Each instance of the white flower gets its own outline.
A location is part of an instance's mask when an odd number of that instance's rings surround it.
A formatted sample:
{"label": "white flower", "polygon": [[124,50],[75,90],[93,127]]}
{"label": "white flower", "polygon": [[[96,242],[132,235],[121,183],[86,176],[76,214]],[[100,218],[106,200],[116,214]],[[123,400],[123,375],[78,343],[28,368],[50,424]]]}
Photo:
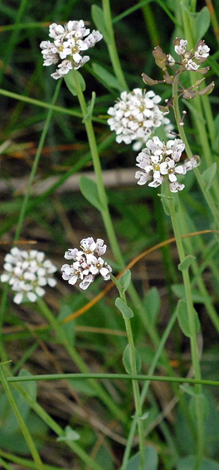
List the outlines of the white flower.
{"label": "white flower", "polygon": [[28,301],[35,302],[38,297],[42,297],[45,293],[45,290],[41,287],[47,284],[52,287],[56,286],[56,281],[53,277],[53,273],[57,270],[50,260],[45,260],[45,253],[34,250],[27,251],[21,250],[14,246],[5,257],[4,272],[1,276],[1,282],[7,282],[11,287],[12,291],[17,292],[14,298],[14,302],[18,304],[24,301]]}
{"label": "white flower", "polygon": [[179,42],[176,44],[174,48],[176,53],[181,56],[182,55],[186,52],[187,40],[179,39],[175,41]]}
{"label": "white flower", "polygon": [[[206,45],[204,40],[199,40],[196,46],[196,48],[195,53],[192,48],[190,51],[186,51],[187,41],[179,38],[174,39],[174,48],[176,53],[180,56],[182,56],[182,60],[181,65],[183,66],[184,70],[193,71],[197,71],[199,67],[199,65],[207,59],[209,55],[210,48]],[[170,60],[170,64],[169,64],[171,67],[171,58]]]}
{"label": "white flower", "polygon": [[190,59],[186,62],[185,66],[188,71],[197,71],[199,67],[199,65],[198,65],[191,59]]}
{"label": "white flower", "polygon": [[64,76],[72,69],[76,70],[83,66],[90,58],[89,56],[81,56],[82,53],[90,48],[95,46],[96,42],[100,41],[103,37],[100,32],[94,30],[90,34],[90,30],[86,28],[83,20],[78,21],[70,21],[64,26],[54,23],[49,26],[49,35],[55,42],[47,41],[42,41],[40,46],[44,61],[43,65],[47,66],[58,63],[60,61],[55,73],[51,75],[54,79],[58,79]]}
{"label": "white flower", "polygon": [[166,133],[173,129],[169,119],[165,117],[165,114],[159,109],[158,104],[161,100],[161,97],[157,95],[152,91],[147,91],[137,88],[129,93],[125,91],[121,93],[120,97],[113,107],[110,107],[107,112],[111,116],[107,121],[111,130],[116,132],[116,141],[119,143],[123,142],[129,144],[134,141],[135,141],[133,148],[135,150],[139,150],[146,142],[151,135],[161,124],[165,125]]}
{"label": "white flower", "polygon": [[196,50],[194,54],[195,59],[199,61],[199,60],[203,61],[207,59],[209,55],[210,48],[207,46],[203,40],[200,40],[197,45],[196,48]]}
{"label": "white flower", "polygon": [[146,143],[146,147],[139,154],[136,159],[137,163],[135,164],[142,170],[136,172],[135,176],[138,180],[137,184],[142,185],[148,183],[148,186],[156,188],[161,185],[165,178],[167,178],[169,182],[169,188],[171,192],[177,192],[182,190],[185,186],[184,184],[180,184],[177,180],[177,175],[185,175],[187,171],[190,171],[198,165],[200,160],[198,156],[194,156],[181,165],[177,165],[180,159],[185,146],[182,140],[176,139],[167,141],[166,146],[158,137],[154,137]]}
{"label": "white flower", "polygon": [[101,274],[104,280],[109,280],[112,270],[111,266],[104,261],[101,257],[106,251],[106,247],[107,248],[102,239],[97,239],[95,243],[93,237],[89,237],[80,241],[80,245],[81,251],[76,248],[72,249],[68,249],[64,256],[68,260],[73,259],[73,265],[65,264],[61,267],[62,274],[62,278],[68,281],[69,284],[74,285],[77,281],[81,281],[79,285],[80,289],[86,290],[89,286],[94,280],[96,275]]}

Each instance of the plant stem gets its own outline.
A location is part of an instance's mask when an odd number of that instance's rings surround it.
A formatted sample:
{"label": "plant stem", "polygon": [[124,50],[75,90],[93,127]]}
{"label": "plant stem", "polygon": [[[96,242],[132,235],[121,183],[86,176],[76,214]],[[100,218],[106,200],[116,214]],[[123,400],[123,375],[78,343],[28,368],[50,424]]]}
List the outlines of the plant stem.
{"label": "plant stem", "polygon": [[[174,79],[173,86],[173,106],[175,117],[176,122],[178,129],[179,134],[181,138],[185,145],[185,149],[189,159],[193,156],[193,155],[188,142],[183,126],[180,126],[180,119],[181,119],[179,107],[178,92],[178,81],[179,75]],[[195,168],[194,171],[202,192],[211,211],[215,219],[215,223],[219,226],[219,212],[209,191],[206,191],[204,182],[198,168]]]}
{"label": "plant stem", "polygon": [[[35,412],[54,432],[56,434],[59,436],[64,436],[63,429],[59,425],[37,402],[32,396],[23,389],[20,385],[16,384],[15,388]],[[95,462],[82,448],[77,442],[67,440],[66,445],[87,465],[94,470],[102,470],[98,463]]]}
{"label": "plant stem", "polygon": [[[170,320],[167,326],[161,339],[148,372],[148,375],[151,376],[153,375],[158,363],[160,357],[161,357],[164,346],[175,322],[177,317],[177,311],[176,309]],[[127,441],[126,447],[123,459],[121,470],[125,470],[127,465],[135,433],[137,422],[137,417],[135,416],[133,420]],[[140,399],[141,401],[141,405],[143,406],[150,385],[150,381],[146,381],[143,386]]]}
{"label": "plant stem", "polygon": [[[190,332],[190,340],[192,361],[194,373],[196,379],[201,379],[201,373],[199,360],[197,339],[195,323],[195,319],[191,288],[188,268],[182,271],[183,281],[185,290],[185,294],[187,306],[189,324]],[[197,427],[197,449],[196,462],[194,470],[198,470],[200,466],[203,454],[204,440],[204,426],[202,409],[200,407],[200,402],[199,398],[202,391],[202,387],[199,383],[195,385],[196,399],[196,405]],[[176,214],[174,206],[173,198],[170,198],[169,203],[170,214],[175,238],[179,256],[180,262],[181,264],[185,259],[185,255],[181,236],[179,228]]]}
{"label": "plant stem", "polygon": [[97,187],[100,203],[102,208],[101,213],[108,237],[112,251],[117,262],[122,269],[124,267],[124,263],[118,242],[115,233],[109,211],[105,189],[103,181],[100,161],[93,126],[91,119],[87,117],[88,113],[87,106],[85,100],[78,78],[78,71],[76,74],[74,69],[72,72],[79,102],[81,108],[89,143],[93,164],[96,177],[97,181]]}
{"label": "plant stem", "polygon": [[[19,216],[18,222],[17,226],[14,240],[16,241],[19,239],[26,210],[27,207],[30,194],[32,185],[37,169],[42,150],[48,130],[52,115],[53,111],[52,109],[49,109],[44,128],[43,129],[40,139],[38,147],[30,175],[27,188],[21,209]],[[59,82],[58,82],[56,87],[52,101],[52,105],[56,102],[59,92],[61,84],[61,79],[59,84]]]}
{"label": "plant stem", "polygon": [[[61,344],[65,347],[70,356],[81,372],[85,373],[90,372],[83,360],[78,353],[74,347],[70,345],[68,339],[62,326],[57,320],[52,313],[43,300],[43,299],[39,298],[37,302],[39,306],[40,310],[43,315],[47,320],[54,330],[57,338]],[[98,396],[118,419],[123,423],[126,424],[126,419],[123,413],[112,400],[101,386],[96,380],[92,379],[91,384],[96,391]]]}
{"label": "plant stem", "polygon": [[[140,460],[140,470],[144,470],[145,455],[145,451],[144,428],[142,417],[142,407],[140,397],[139,383],[133,379],[132,383],[134,400],[135,404],[136,416],[138,427],[139,440]],[[135,355],[135,349],[130,319],[124,318],[128,341],[130,354],[130,358],[131,374],[137,374],[136,362]]]}
{"label": "plant stem", "polygon": [[[134,399],[135,406],[136,418],[138,425],[139,444],[140,458],[140,466],[139,470],[144,470],[145,460],[145,450],[144,433],[144,429],[142,417],[142,406],[140,397],[139,382],[135,380],[132,380],[133,395]],[[126,329],[129,348],[129,352],[130,366],[131,374],[136,375],[138,373],[137,369],[135,348],[134,343],[132,331],[131,322],[129,318],[127,318],[123,315],[124,320]],[[126,296],[124,290],[123,291],[119,282],[112,274],[111,278],[118,290],[121,299],[127,306]]]}
{"label": "plant stem", "polygon": [[115,41],[114,32],[112,22],[111,12],[110,5],[110,1],[108,0],[102,0],[102,4],[103,8],[105,24],[109,38],[109,41],[106,41],[108,49],[114,72],[114,73],[124,90],[128,90],[128,88],[123,72],[120,62],[119,58]]}
{"label": "plant stem", "polygon": [[7,380],[2,367],[0,367],[0,374],[1,382],[3,386],[9,402],[12,408],[17,419],[19,425],[27,444],[31,454],[36,464],[36,468],[39,470],[44,470],[44,466],[42,462],[33,440],[25,423],[14,398]]}

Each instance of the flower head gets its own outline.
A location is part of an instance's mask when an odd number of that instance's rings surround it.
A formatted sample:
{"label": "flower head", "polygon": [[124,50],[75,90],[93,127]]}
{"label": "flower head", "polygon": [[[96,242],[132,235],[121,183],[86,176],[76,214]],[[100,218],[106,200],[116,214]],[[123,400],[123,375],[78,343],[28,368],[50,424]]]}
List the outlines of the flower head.
{"label": "flower head", "polygon": [[49,26],[49,35],[53,40],[53,42],[49,41],[42,41],[40,45],[44,61],[43,65],[48,66],[60,62],[55,73],[50,75],[55,79],[59,79],[68,73],[72,69],[76,70],[83,66],[91,57],[85,55],[82,57],[82,53],[90,48],[95,46],[96,42],[100,41],[103,37],[100,32],[93,30],[91,34],[89,29],[86,28],[83,20],[78,21],[70,21],[64,26],[54,23]]}
{"label": "flower head", "polygon": [[15,303],[19,304],[24,301],[28,301],[35,302],[38,297],[42,297],[45,293],[43,287],[47,284],[52,287],[56,286],[56,281],[53,277],[53,273],[57,270],[50,260],[45,260],[45,253],[36,250],[24,251],[14,246],[5,257],[4,272],[1,276],[1,282],[7,282],[11,287],[12,291],[16,292],[14,299]]}
{"label": "flower head", "polygon": [[178,165],[176,164],[180,161],[181,155],[185,147],[183,141],[179,139],[169,140],[165,145],[158,137],[154,137],[146,143],[146,147],[139,154],[136,159],[137,165],[141,170],[136,172],[135,177],[139,180],[137,184],[142,185],[148,183],[148,186],[156,188],[161,185],[165,177],[169,182],[169,187],[171,192],[177,192],[184,189],[185,185],[181,184],[177,181],[177,175],[185,175],[187,171],[191,170],[199,164],[199,156],[194,156],[182,164]]}
{"label": "flower head", "polygon": [[125,91],[121,93],[120,98],[116,102],[114,106],[109,108],[108,113],[111,117],[107,121],[111,130],[116,132],[116,141],[119,143],[123,142],[129,145],[132,141],[136,141],[133,147],[135,150],[139,150],[146,142],[157,127],[164,123],[166,132],[167,132],[173,129],[169,119],[165,117],[165,114],[159,109],[158,104],[161,100],[161,97],[152,91],[147,91],[137,88],[129,93]]}
{"label": "flower head", "polygon": [[61,268],[62,274],[62,278],[68,281],[69,284],[74,285],[77,281],[81,281],[79,285],[80,289],[86,290],[94,280],[96,275],[101,274],[104,280],[109,280],[112,270],[111,266],[104,261],[101,257],[105,253],[107,248],[102,239],[97,239],[96,243],[92,237],[90,237],[81,240],[80,245],[81,251],[76,248],[67,250],[64,256],[67,260],[73,260],[72,265],[64,264]]}
{"label": "flower head", "polygon": [[181,65],[182,69],[190,71],[197,71],[199,68],[199,64],[203,62],[208,58],[210,49],[205,43],[204,39],[197,42],[195,53],[193,50],[187,51],[186,47],[187,45],[187,40],[184,40],[180,38],[176,38],[174,41],[174,48],[176,53],[182,58],[182,62]]}

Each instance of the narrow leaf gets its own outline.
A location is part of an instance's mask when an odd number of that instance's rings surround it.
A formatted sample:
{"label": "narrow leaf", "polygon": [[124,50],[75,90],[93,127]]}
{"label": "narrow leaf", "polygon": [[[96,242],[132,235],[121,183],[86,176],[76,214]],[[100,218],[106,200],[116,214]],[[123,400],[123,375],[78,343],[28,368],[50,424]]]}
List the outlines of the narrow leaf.
{"label": "narrow leaf", "polygon": [[103,9],[96,5],[92,5],[91,10],[91,15],[94,23],[97,28],[101,33],[102,34],[105,41],[109,44],[111,43],[110,34],[109,36],[105,22],[104,14]]}
{"label": "narrow leaf", "polygon": [[[192,337],[191,336],[189,321],[187,304],[186,300],[179,300],[177,306],[177,314],[180,327],[184,335],[188,337]],[[195,309],[193,309],[195,320],[195,325],[196,332],[197,334],[200,329],[200,324],[199,320],[198,315]]]}
{"label": "narrow leaf", "polygon": [[195,119],[196,119],[205,124],[206,124],[206,120],[203,117],[196,109],[191,103],[190,101],[186,100],[182,100],[182,101],[187,107],[193,115]]}
{"label": "narrow leaf", "polygon": [[188,337],[191,337],[189,324],[187,306],[187,302],[184,300],[179,300],[177,306],[177,315],[180,327],[184,335]]}
{"label": "narrow leaf", "polygon": [[[211,301],[211,297],[209,296],[205,296],[201,294],[200,293],[198,290],[193,288],[192,291],[192,298],[193,302],[198,303],[212,302]],[[185,299],[186,295],[185,294],[185,289],[183,284],[175,284],[171,286],[171,288],[172,290],[177,297],[181,299]]]}
{"label": "narrow leaf", "polygon": [[[157,452],[154,446],[147,446],[145,449],[145,465],[143,470],[157,470],[158,468],[158,457]],[[139,470],[140,466],[140,454],[139,452],[133,456],[128,462],[127,467],[126,465],[126,470]]]}
{"label": "narrow leaf", "polygon": [[215,162],[214,161],[213,165],[206,169],[202,174],[202,178],[206,186],[206,190],[208,191],[211,187],[213,183],[214,179],[216,175],[217,169],[217,163]]}
{"label": "narrow leaf", "polygon": [[[127,345],[124,351],[123,356],[123,362],[125,369],[128,374],[130,374],[132,373],[130,361],[130,349],[129,345]],[[136,366],[137,372],[140,372],[141,368],[141,359],[136,348],[135,349],[135,356]]]}
{"label": "narrow leaf", "polygon": [[189,404],[189,407],[191,415],[196,423],[197,423],[198,418],[197,411],[197,405],[196,400],[198,400],[199,404],[198,408],[201,410],[202,414],[204,420],[206,420],[209,414],[209,405],[208,401],[206,397],[203,393],[200,394],[192,397]]}
{"label": "narrow leaf", "polygon": [[210,17],[209,8],[208,10],[207,6],[204,6],[199,13],[198,13],[195,21],[197,34],[197,39],[196,37],[197,42],[204,37],[205,34],[209,28],[210,24]]}
{"label": "narrow leaf", "polygon": [[[183,458],[182,458],[178,461],[177,466],[177,470],[190,470],[195,467],[196,460],[195,456],[188,456]],[[201,464],[199,468],[199,470],[219,470],[219,463],[214,460],[205,458],[201,461]]]}
{"label": "narrow leaf", "polygon": [[123,292],[124,293],[125,293],[129,286],[131,281],[131,272],[130,270],[126,270],[119,279],[119,281],[118,281],[120,285]]}
{"label": "narrow leaf", "polygon": [[73,96],[77,96],[78,92],[77,90],[77,86],[75,82],[75,75],[77,75],[77,80],[80,86],[82,91],[85,91],[86,87],[86,84],[80,72],[73,70],[71,70],[67,73],[69,74],[66,74],[64,79],[67,86],[69,90]]}
{"label": "narrow leaf", "polygon": [[194,259],[195,259],[197,258],[191,255],[187,255],[189,256],[186,256],[184,260],[178,265],[178,269],[181,271],[185,271],[188,270],[188,269],[192,263]]}
{"label": "narrow leaf", "polygon": [[133,312],[130,307],[127,306],[122,300],[123,299],[117,298],[115,302],[115,304],[118,309],[122,314],[124,318],[129,319],[133,317],[134,316]]}
{"label": "narrow leaf", "polygon": [[160,308],[160,298],[159,293],[156,287],[152,287],[148,292],[144,300],[144,304],[148,321],[150,322],[151,326],[155,326],[157,318]]}
{"label": "narrow leaf", "polygon": [[96,96],[96,94],[93,90],[92,95],[92,96],[91,100],[87,106],[87,113],[84,118],[82,122],[84,123],[85,121],[93,119],[92,118],[93,112]]}
{"label": "narrow leaf", "polygon": [[80,435],[69,426],[68,425],[65,429],[65,435],[57,437],[57,441],[75,441],[79,439],[80,439]]}
{"label": "narrow leaf", "polygon": [[101,212],[102,210],[102,206],[100,202],[96,183],[92,180],[84,176],[83,175],[80,179],[80,188],[81,192],[86,199],[98,210]]}
{"label": "narrow leaf", "polygon": [[118,80],[112,73],[108,72],[105,68],[100,65],[96,63],[92,63],[92,69],[93,69],[95,73],[105,85],[111,88],[113,88],[121,92],[125,90],[124,89],[121,85]]}

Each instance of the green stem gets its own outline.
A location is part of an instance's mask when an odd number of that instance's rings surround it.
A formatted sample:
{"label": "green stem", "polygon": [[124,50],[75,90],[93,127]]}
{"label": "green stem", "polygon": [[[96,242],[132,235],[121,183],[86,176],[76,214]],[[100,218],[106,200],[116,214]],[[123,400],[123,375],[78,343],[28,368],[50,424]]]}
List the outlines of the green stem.
{"label": "green stem", "polygon": [[150,4],[147,4],[141,7],[143,12],[147,30],[149,36],[151,40],[152,46],[155,47],[160,44],[160,37],[156,25],[154,17],[151,6]]}
{"label": "green stem", "polygon": [[[22,468],[26,468],[29,470],[31,469],[36,470],[36,464],[32,461],[26,458],[23,458],[4,451],[0,449],[0,455],[4,458],[14,463],[15,463]],[[57,467],[52,465],[45,464],[44,466],[45,470],[59,470],[61,469]],[[66,470],[68,469],[64,467],[63,466],[61,470]],[[14,468],[10,467],[10,470],[14,470]],[[1,460],[2,460],[1,458],[0,462],[1,464]],[[6,469],[8,468],[6,467],[5,467]]]}
{"label": "green stem", "polygon": [[[52,109],[49,109],[44,128],[43,129],[36,154],[30,175],[27,188],[21,209],[19,216],[18,222],[17,226],[14,240],[16,241],[19,239],[26,210],[27,207],[33,181],[36,173],[41,153],[45,140],[49,127],[53,111]],[[56,102],[59,92],[61,84],[61,80],[59,81],[57,85],[55,91],[52,101],[52,105]]]}
{"label": "green stem", "polygon": [[[199,360],[197,339],[195,323],[194,307],[193,304],[190,280],[189,275],[188,268],[182,271],[183,280],[185,291],[186,300],[190,332],[190,340],[192,361],[194,373],[196,379],[201,379],[201,373]],[[204,440],[204,426],[202,409],[200,407],[200,402],[199,397],[201,393],[202,389],[201,385],[195,385],[196,399],[197,430],[197,449],[196,462],[194,470],[198,470],[199,469],[203,454]],[[181,236],[179,228],[176,214],[174,206],[173,198],[170,198],[169,206],[173,229],[179,256],[180,262],[181,264],[185,259],[185,255]]]}
{"label": "green stem", "polygon": [[93,126],[91,119],[87,117],[88,113],[86,102],[78,79],[78,73],[74,69],[72,72],[77,92],[78,99],[80,104],[87,134],[92,158],[94,169],[96,175],[97,183],[97,187],[100,203],[102,208],[101,213],[104,223],[112,251],[117,262],[122,269],[124,267],[124,263],[118,242],[115,233],[109,211],[105,189],[103,181],[100,161]]}
{"label": "green stem", "polygon": [[[83,116],[88,138],[95,173],[97,180],[97,188],[100,202],[102,208],[101,213],[111,248],[115,258],[121,269],[125,269],[125,265],[115,233],[109,211],[105,189],[103,182],[99,155],[94,132],[92,122],[88,112],[85,100],[78,77],[78,72],[74,71],[68,72],[73,74],[74,85],[76,89]],[[133,285],[130,284],[128,292],[133,303],[152,342],[156,348],[159,343],[159,336],[156,330],[147,320],[147,316],[143,305]],[[171,374],[172,369],[164,351],[164,360],[167,370]]]}
{"label": "green stem", "polygon": [[[132,379],[132,384],[134,400],[135,406],[136,418],[138,425],[139,444],[140,458],[140,470],[144,470],[145,462],[145,454],[144,429],[142,417],[142,406],[140,397],[139,382]],[[136,375],[138,373],[137,369],[135,348],[134,343],[132,331],[131,323],[129,318],[126,318],[123,314],[123,319],[124,319],[129,347],[129,354],[131,374]],[[111,274],[111,278],[118,290],[121,299],[127,306],[126,296],[119,283],[115,277]]]}
{"label": "green stem", "polygon": [[[175,117],[176,122],[178,129],[179,134],[181,138],[185,145],[185,150],[188,156],[190,159],[193,155],[188,142],[183,126],[180,126],[180,121],[181,119],[179,107],[178,92],[178,80],[179,76],[178,76],[174,79],[173,86],[173,106]],[[204,197],[205,197],[207,203],[215,219],[217,226],[219,226],[219,212],[215,205],[214,201],[212,197],[209,192],[210,191],[206,191],[204,182],[198,168],[195,168],[194,171],[200,187]]]}
{"label": "green stem", "polygon": [[[59,436],[64,436],[64,432],[57,422],[51,418],[49,414],[44,411],[44,410],[31,395],[26,392],[20,385],[16,384],[15,388],[35,412],[54,432],[56,434]],[[64,441],[68,447],[89,467],[94,470],[103,470],[88,454],[88,453],[83,450],[80,445],[73,441],[68,441]]]}
{"label": "green stem", "polygon": [[[161,357],[165,344],[177,318],[177,311],[176,309],[170,320],[167,326],[161,339],[148,372],[148,375],[151,376],[153,375],[158,363],[160,357]],[[121,470],[125,470],[126,469],[130,454],[135,433],[137,422],[137,417],[135,416],[132,422],[131,428],[129,434],[123,459]],[[143,406],[150,384],[149,380],[144,383],[143,388],[141,394],[141,405]]]}
{"label": "green stem", "polygon": [[[214,120],[213,122],[212,112],[210,108],[208,96],[204,96],[201,104],[201,98],[197,95],[193,101],[194,107],[197,111],[201,118],[194,116],[194,124],[197,130],[198,136],[198,141],[200,142],[202,149],[202,153],[206,163],[207,168],[213,165],[213,160],[208,138],[203,111],[202,104],[203,103],[204,108],[211,140],[214,141],[215,129]],[[196,39],[196,31],[191,27],[190,18],[187,11],[183,9],[183,21],[186,39],[188,40],[188,44],[190,48],[194,48],[194,36]],[[195,73],[190,71],[190,81],[191,85],[194,85],[197,79]],[[215,180],[212,186],[217,199],[218,191],[218,182]],[[194,6],[191,5],[191,12],[196,6],[196,2],[194,2]]]}
{"label": "green stem", "polygon": [[38,452],[36,448],[33,440],[25,423],[14,398],[7,380],[2,367],[0,367],[0,375],[1,381],[9,402],[12,408],[17,419],[19,425],[27,444],[34,461],[38,470],[44,470],[44,467]]}
{"label": "green stem", "polygon": [[[53,315],[52,313],[43,300],[43,299],[39,298],[37,302],[42,313],[54,330],[59,341],[66,349],[72,359],[77,366],[80,371],[88,374],[89,370],[83,360],[78,353],[74,347],[70,345],[67,337],[63,328]],[[102,387],[95,381],[97,380],[92,379],[91,384],[96,391],[99,397],[111,411],[122,423],[126,424],[126,419],[123,413],[111,399]]]}
{"label": "green stem", "polygon": [[[142,418],[142,407],[140,397],[139,383],[133,379],[132,383],[134,400],[135,404],[136,416],[138,427],[139,440],[140,460],[140,470],[144,470],[145,458],[145,449],[144,430],[144,426]],[[131,373],[136,375],[137,373],[135,354],[135,349],[130,319],[124,318],[127,335],[128,342],[129,346],[130,358]]]}
{"label": "green stem", "polygon": [[102,4],[103,8],[105,24],[109,38],[109,41],[106,41],[111,61],[113,67],[114,73],[121,85],[124,90],[128,90],[128,88],[123,72],[120,62],[119,58],[115,41],[114,32],[112,22],[111,12],[110,5],[110,1],[108,0],[102,0]]}

